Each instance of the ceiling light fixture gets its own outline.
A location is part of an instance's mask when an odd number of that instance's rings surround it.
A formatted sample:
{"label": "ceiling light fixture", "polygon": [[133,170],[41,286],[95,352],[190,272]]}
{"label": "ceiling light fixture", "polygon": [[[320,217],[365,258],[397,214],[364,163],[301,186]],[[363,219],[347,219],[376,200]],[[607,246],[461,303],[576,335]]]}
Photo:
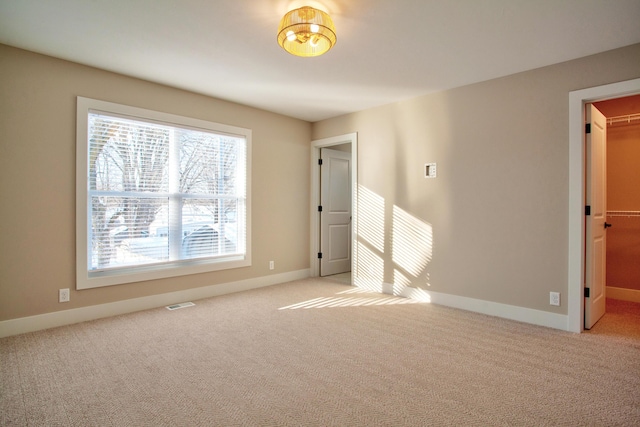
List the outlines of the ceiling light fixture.
{"label": "ceiling light fixture", "polygon": [[280,23],[278,31],[278,42],[280,46],[292,55],[304,57],[311,57],[318,56],[323,54],[333,47],[337,41],[336,32],[332,20],[328,14],[320,10],[307,6],[295,9],[285,14]]}

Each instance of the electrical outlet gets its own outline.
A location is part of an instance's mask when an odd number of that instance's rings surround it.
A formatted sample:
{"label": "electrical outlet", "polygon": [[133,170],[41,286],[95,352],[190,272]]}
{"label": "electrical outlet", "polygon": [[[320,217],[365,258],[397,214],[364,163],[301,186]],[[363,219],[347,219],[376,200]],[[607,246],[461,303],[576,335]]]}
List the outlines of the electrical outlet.
{"label": "electrical outlet", "polygon": [[59,302],[61,303],[70,301],[70,291],[67,287],[67,289],[59,289]]}
{"label": "electrical outlet", "polygon": [[560,306],[560,293],[558,292],[550,292],[550,305],[555,306]]}
{"label": "electrical outlet", "polygon": [[275,266],[274,261],[270,261],[269,264],[269,268],[270,270],[274,270]]}
{"label": "electrical outlet", "polygon": [[426,164],[425,165],[425,178],[436,178],[437,174],[436,167],[436,163],[428,163]]}

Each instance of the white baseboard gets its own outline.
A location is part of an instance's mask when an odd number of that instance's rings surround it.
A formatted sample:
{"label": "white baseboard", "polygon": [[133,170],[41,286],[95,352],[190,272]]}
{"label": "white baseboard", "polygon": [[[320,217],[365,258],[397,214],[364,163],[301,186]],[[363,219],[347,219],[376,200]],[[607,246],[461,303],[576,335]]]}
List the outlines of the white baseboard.
{"label": "white baseboard", "polygon": [[464,297],[453,295],[430,292],[432,302],[438,304],[484,314],[551,328],[563,330],[568,330],[568,316],[544,311],[488,301]]}
{"label": "white baseboard", "polygon": [[633,302],[640,302],[640,290],[607,286],[606,289],[606,297],[609,298]]}
{"label": "white baseboard", "polygon": [[[568,316],[554,313],[488,301],[442,293],[433,292],[415,288],[407,287],[400,292],[400,296],[416,299],[422,301],[498,317],[546,327],[568,331]],[[382,285],[387,288],[393,285]]]}
{"label": "white baseboard", "polygon": [[110,303],[72,309],[4,321],[0,321],[0,338],[61,326],[149,309],[161,307],[177,303],[201,299],[253,289],[259,288],[301,279],[309,277],[309,268],[285,273],[226,283],[131,299]]}

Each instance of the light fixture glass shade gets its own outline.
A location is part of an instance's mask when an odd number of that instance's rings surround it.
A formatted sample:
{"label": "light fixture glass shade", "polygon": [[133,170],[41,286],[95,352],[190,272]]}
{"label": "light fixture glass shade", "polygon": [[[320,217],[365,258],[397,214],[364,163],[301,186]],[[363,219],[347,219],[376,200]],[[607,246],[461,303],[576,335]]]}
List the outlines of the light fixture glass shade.
{"label": "light fixture glass shade", "polygon": [[322,11],[305,5],[304,7],[290,11],[281,20],[278,31],[278,42],[280,46],[293,55],[304,57],[309,57],[318,56],[323,54],[333,47],[337,40],[335,28],[329,15]]}

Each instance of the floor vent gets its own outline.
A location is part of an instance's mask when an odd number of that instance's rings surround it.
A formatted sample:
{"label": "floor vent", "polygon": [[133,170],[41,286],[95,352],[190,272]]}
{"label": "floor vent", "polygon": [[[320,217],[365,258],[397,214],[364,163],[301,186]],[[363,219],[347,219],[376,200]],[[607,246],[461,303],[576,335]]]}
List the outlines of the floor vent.
{"label": "floor vent", "polygon": [[195,306],[195,304],[191,302],[183,302],[185,303],[174,304],[174,305],[167,306],[165,307],[169,310],[175,310],[188,307]]}

